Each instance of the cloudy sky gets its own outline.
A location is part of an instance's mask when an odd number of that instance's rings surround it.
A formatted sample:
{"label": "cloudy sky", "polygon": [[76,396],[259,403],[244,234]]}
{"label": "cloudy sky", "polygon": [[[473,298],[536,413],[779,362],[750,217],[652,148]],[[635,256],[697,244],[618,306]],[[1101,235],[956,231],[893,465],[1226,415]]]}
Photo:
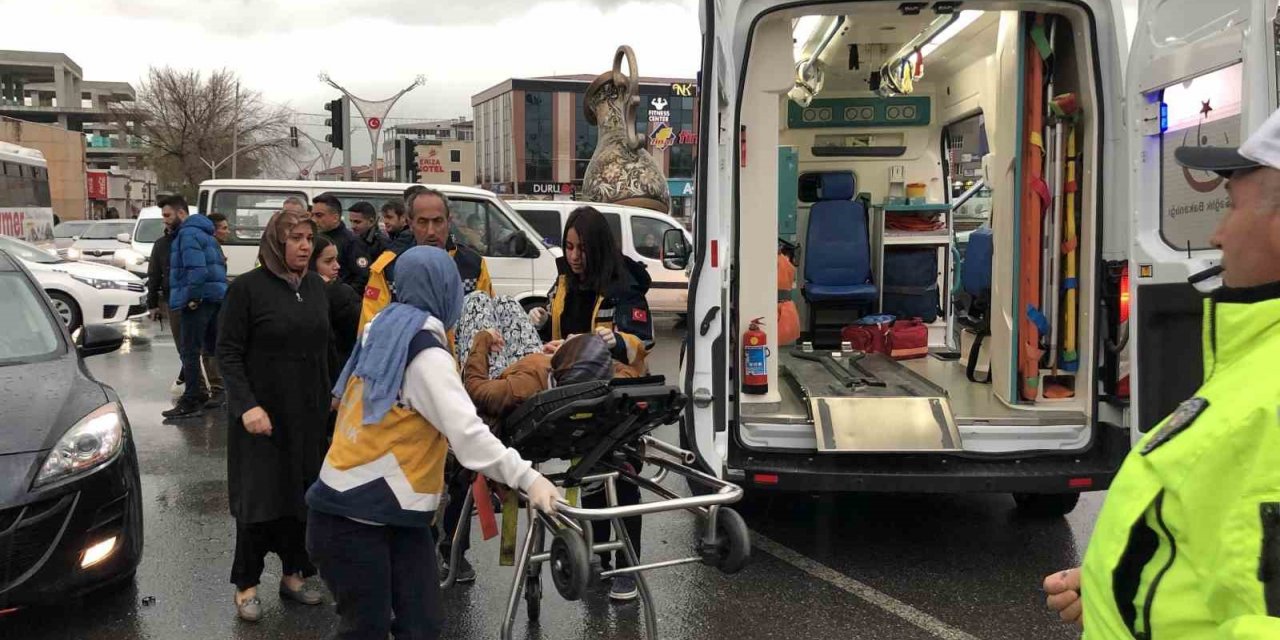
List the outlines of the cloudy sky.
{"label": "cloudy sky", "polygon": [[[375,100],[391,96],[423,73],[428,82],[400,100],[390,118],[444,118],[471,114],[470,96],[510,77],[603,72],[611,63],[613,51],[624,42],[635,49],[642,75],[693,77],[699,64],[700,33],[696,0],[0,0],[0,14],[7,26],[0,48],[65,52],[82,67],[86,79],[137,82],[150,66],[208,69],[226,67],[238,72],[246,85],[262,91],[266,98],[305,113],[318,113],[335,92],[316,78],[322,70],[358,96]],[[367,158],[368,138],[356,148],[355,163]],[[307,131],[320,136],[324,127],[312,126]]]}

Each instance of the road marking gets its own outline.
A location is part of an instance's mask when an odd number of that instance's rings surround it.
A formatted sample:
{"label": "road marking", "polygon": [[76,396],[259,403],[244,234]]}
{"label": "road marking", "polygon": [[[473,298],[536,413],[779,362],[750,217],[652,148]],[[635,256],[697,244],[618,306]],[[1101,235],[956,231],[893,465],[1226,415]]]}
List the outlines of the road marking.
{"label": "road marking", "polygon": [[908,604],[881,592],[872,587],[813,560],[752,530],[752,546],[812,576],[855,596],[876,607],[898,617],[939,638],[946,640],[979,640],[974,636],[951,626]]}

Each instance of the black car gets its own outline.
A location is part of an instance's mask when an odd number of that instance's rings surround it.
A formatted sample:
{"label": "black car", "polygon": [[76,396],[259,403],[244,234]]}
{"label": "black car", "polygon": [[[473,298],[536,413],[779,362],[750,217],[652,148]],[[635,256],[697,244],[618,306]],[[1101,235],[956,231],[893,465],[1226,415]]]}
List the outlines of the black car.
{"label": "black car", "polygon": [[0,614],[25,605],[45,603],[131,578],[142,556],[143,538],[139,467],[129,424],[117,392],[92,378],[81,358],[115,351],[124,341],[118,329],[100,325],[84,325],[73,338],[32,276],[17,260],[0,250]]}

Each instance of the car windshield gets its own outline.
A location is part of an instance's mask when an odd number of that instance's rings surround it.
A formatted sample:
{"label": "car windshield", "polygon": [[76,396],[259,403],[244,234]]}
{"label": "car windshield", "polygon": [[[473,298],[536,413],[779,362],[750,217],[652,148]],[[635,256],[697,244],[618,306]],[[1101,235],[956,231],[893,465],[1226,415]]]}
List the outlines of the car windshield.
{"label": "car windshield", "polygon": [[0,333],[0,366],[15,364],[52,355],[58,352],[60,346],[59,331],[34,289],[21,271],[0,271],[0,298],[6,301],[0,308],[0,326],[5,328]]}
{"label": "car windshield", "polygon": [[100,240],[115,239],[118,234],[123,233],[128,233],[132,231],[133,221],[104,221],[95,223],[86,230],[81,236],[82,239],[93,240]]}
{"label": "car windshield", "polygon": [[0,236],[0,248],[11,255],[25,261],[43,264],[54,264],[65,262],[55,254],[28,243],[10,237]]}
{"label": "car windshield", "polygon": [[69,238],[80,235],[89,227],[93,224],[91,221],[69,221],[57,225],[54,229],[54,234],[55,238]]}
{"label": "car windshield", "polygon": [[133,239],[135,242],[146,243],[153,243],[164,235],[164,220],[159,218],[142,219],[138,222]]}

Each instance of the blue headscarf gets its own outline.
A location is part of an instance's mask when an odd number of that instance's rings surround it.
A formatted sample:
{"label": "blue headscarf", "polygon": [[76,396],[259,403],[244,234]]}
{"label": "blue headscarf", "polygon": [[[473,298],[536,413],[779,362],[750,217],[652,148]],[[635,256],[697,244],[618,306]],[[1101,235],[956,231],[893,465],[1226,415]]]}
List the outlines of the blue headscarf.
{"label": "blue headscarf", "polygon": [[364,382],[362,424],[378,423],[394,405],[402,387],[410,340],[421,330],[430,316],[439,319],[447,331],[455,326],[461,314],[463,299],[461,278],[453,258],[445,251],[436,247],[421,246],[408,249],[396,259],[396,300],[377,315],[366,330],[362,340],[358,341],[333,391],[338,398],[343,396],[351,376],[357,376]]}

